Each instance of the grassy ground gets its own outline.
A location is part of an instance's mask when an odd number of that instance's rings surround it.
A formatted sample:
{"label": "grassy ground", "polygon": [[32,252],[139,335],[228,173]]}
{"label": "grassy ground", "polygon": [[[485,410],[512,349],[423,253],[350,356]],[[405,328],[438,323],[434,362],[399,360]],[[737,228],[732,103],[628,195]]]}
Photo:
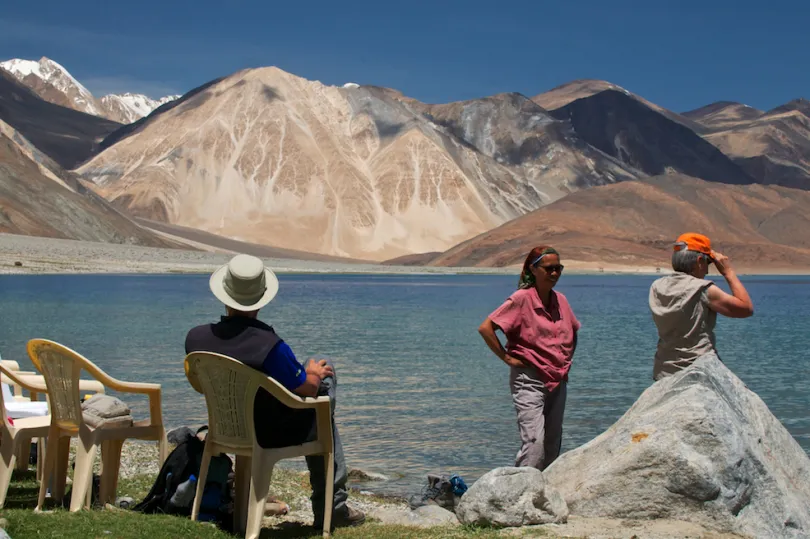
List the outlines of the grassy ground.
{"label": "grassy ground", "polygon": [[[235,537],[208,524],[193,522],[186,518],[162,515],[146,515],[123,510],[99,510],[71,513],[63,509],[51,507],[47,512],[34,513],[38,489],[33,471],[16,474],[10,486],[5,508],[0,511],[0,515],[8,521],[7,531],[13,539],[42,538],[89,539],[94,538],[115,539],[196,537],[202,539],[231,539]],[[440,538],[488,538],[503,537],[498,531],[465,527],[420,529],[398,526],[384,525],[370,520],[365,524],[355,528],[336,529],[334,537],[349,539]],[[306,474],[279,469],[274,475],[272,491],[281,499],[301,499],[308,488]],[[282,522],[263,530],[261,537],[286,539],[322,537],[318,531],[307,525],[288,522]],[[151,487],[154,477],[141,475],[122,479],[119,486],[118,496],[130,496],[137,501],[143,498]]]}

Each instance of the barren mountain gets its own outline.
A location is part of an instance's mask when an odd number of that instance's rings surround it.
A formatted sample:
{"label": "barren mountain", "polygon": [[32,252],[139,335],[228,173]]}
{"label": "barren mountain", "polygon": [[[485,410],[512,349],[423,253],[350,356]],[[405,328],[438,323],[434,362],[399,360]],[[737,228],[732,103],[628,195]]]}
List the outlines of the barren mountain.
{"label": "barren mountain", "polygon": [[532,98],[532,100],[548,111],[553,111],[563,107],[577,100],[590,97],[607,90],[611,90],[622,93],[669,119],[699,133],[703,130],[703,126],[687,117],[664,108],[615,84],[602,80],[582,79],[569,82]]}
{"label": "barren mountain", "polygon": [[97,148],[100,141],[118,128],[120,124],[101,118],[47,102],[39,97],[31,90],[0,69],[0,119],[18,131],[35,146],[65,168],[72,168],[88,158]]}
{"label": "barren mountain", "polygon": [[742,121],[749,121],[761,116],[763,112],[747,105],[739,103],[727,101],[721,101],[681,114],[685,117],[695,121],[702,125],[709,131],[713,131],[732,126]]}
{"label": "barren mountain", "polygon": [[111,94],[98,99],[61,65],[43,56],[38,62],[28,60],[16,59],[0,62],[0,70],[5,70],[43,99],[51,103],[89,114],[102,117],[124,124],[133,122],[147,115],[161,105],[180,96],[169,96],[156,100],[141,94]]}
{"label": "barren mountain", "polygon": [[810,101],[798,99],[764,113],[736,104],[729,104],[698,117],[699,110],[710,109],[713,105],[687,113],[710,129],[703,137],[731,158],[759,183],[780,185],[803,189],[810,189]]}
{"label": "barren mountain", "polygon": [[727,254],[740,266],[758,269],[810,268],[810,192],[779,187],[756,185],[737,186],[704,181],[680,175],[666,175],[580,191],[463,243],[432,259],[429,264],[453,266],[503,266],[520,264],[529,250],[537,244],[552,244],[560,250],[564,261],[597,265],[639,265],[667,267],[672,243],[679,234],[688,231],[702,232],[710,236],[718,250]]}
{"label": "barren mountain", "polygon": [[580,139],[568,123],[558,120],[527,97],[513,92],[475,100],[438,105],[424,105],[413,101],[412,106],[419,109],[428,119],[443,127],[456,137],[497,162],[520,170],[522,176],[532,182],[540,178],[557,177],[562,191],[551,199],[559,198],[577,189],[639,177],[640,172],[597,150]]}
{"label": "barren mountain", "polygon": [[608,89],[588,97],[582,97],[552,112],[559,119],[569,121],[577,135],[592,146],[649,175],[657,175],[672,172],[678,172],[711,181],[736,184],[753,183],[753,179],[714,146],[704,140],[689,127],[648,106],[633,96],[621,91]]}
{"label": "barren mountain", "polygon": [[569,82],[537,95],[531,99],[546,110],[552,111],[562,107],[576,100],[594,95],[605,90],[615,90],[630,94],[626,89],[607,81],[588,79],[582,79]]}
{"label": "barren mountain", "polygon": [[546,124],[560,125],[532,103],[531,110],[522,110],[519,98],[499,98],[502,104],[472,108],[490,115],[497,124],[512,114],[526,126],[504,126],[488,131],[480,124],[468,141],[459,135],[451,122],[425,116],[422,105],[386,89],[370,87],[333,87],[296,77],[274,67],[242,71],[202,87],[113,135],[104,145],[107,149],[79,169],[85,179],[95,182],[101,194],[134,215],[203,230],[239,240],[319,253],[365,259],[382,259],[422,251],[439,251],[536,208],[582,186],[602,184],[633,177],[631,169],[590,148],[582,155],[574,155],[572,148],[585,146],[571,133],[569,142],[563,130],[541,142]]}
{"label": "barren mountain", "polygon": [[0,121],[0,232],[18,234],[115,243],[125,243],[165,247],[179,246],[139,226],[113,208],[103,199],[85,187],[70,173],[64,170],[34,147],[29,141],[5,122]]}
{"label": "barren mountain", "polygon": [[768,114],[779,114],[787,112],[796,111],[801,112],[804,116],[810,117],[810,100],[803,98],[798,98],[771,110]]}

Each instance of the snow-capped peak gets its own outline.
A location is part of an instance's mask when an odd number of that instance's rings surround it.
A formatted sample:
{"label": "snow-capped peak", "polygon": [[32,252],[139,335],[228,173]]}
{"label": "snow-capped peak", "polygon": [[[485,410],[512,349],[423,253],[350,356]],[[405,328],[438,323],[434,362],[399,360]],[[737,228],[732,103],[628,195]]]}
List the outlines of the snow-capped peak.
{"label": "snow-capped peak", "polygon": [[131,123],[139,119],[148,115],[158,107],[181,96],[178,95],[172,95],[156,100],[142,94],[125,93],[123,94],[112,94],[104,96],[100,100],[107,117],[114,119],[123,123]]}
{"label": "snow-capped peak", "polygon": [[13,59],[4,62],[0,62],[0,67],[13,74],[19,77],[24,77],[33,73],[41,78],[45,78],[40,68],[40,64],[36,61],[19,59]]}
{"label": "snow-capped peak", "polygon": [[[0,66],[22,82],[28,77],[32,75],[51,86],[64,95],[68,105],[77,110],[96,115],[102,115],[96,104],[95,99],[88,89],[80,83],[62,66],[56,62],[46,57],[42,57],[38,62],[30,60],[16,59],[0,62]],[[42,95],[48,93],[46,88],[32,88],[47,100],[59,103],[53,96]]]}
{"label": "snow-capped peak", "polygon": [[181,96],[171,95],[156,100],[144,95],[131,93],[107,95],[97,100],[89,90],[80,83],[61,65],[45,56],[38,61],[17,59],[0,62],[0,67],[36,92],[39,96],[47,101],[83,112],[104,117],[122,123],[131,123],[149,114],[158,107]]}

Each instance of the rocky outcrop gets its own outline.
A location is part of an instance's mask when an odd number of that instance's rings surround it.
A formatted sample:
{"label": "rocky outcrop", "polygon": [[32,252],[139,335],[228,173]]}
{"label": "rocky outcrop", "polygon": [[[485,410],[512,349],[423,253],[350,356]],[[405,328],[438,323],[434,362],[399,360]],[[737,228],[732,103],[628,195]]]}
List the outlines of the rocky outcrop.
{"label": "rocky outcrop", "polygon": [[523,468],[505,467],[495,469],[482,476],[465,493],[456,509],[456,515],[463,524],[469,524],[500,527],[511,527],[552,523],[565,523],[568,516],[568,507],[558,491],[548,486],[541,472],[533,468]]}
{"label": "rocky outcrop", "polygon": [[652,385],[619,421],[594,440],[562,456],[544,472],[545,480],[561,493],[573,514],[592,517],[651,519],[676,519],[697,523],[721,531],[768,538],[797,538],[810,536],[810,459],[757,395],[750,391],[729,369],[716,359],[701,359],[688,369]]}

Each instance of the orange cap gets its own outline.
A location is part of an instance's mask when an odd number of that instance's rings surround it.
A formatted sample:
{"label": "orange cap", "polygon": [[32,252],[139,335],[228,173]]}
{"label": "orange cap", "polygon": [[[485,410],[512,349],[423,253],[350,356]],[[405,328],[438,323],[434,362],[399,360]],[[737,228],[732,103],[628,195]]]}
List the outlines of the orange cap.
{"label": "orange cap", "polygon": [[678,238],[674,246],[674,251],[679,251],[684,249],[691,251],[696,251],[710,256],[712,252],[711,241],[707,236],[695,233],[685,233]]}

